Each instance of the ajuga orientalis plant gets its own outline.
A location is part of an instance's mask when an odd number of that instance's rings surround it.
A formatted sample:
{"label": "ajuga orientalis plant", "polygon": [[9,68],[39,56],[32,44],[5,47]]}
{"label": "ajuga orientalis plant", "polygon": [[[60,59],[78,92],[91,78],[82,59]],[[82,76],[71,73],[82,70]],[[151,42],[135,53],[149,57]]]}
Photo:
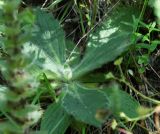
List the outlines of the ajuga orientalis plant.
{"label": "ajuga orientalis plant", "polygon": [[[98,26],[95,30],[90,33],[83,58],[80,57],[79,50],[72,41],[65,40],[65,35],[58,21],[54,19],[52,15],[40,10],[35,10],[36,20],[32,35],[31,46],[38,55],[37,57],[37,61],[44,61],[39,64],[37,63],[42,73],[41,78],[44,82],[52,98],[53,103],[49,105],[42,118],[40,131],[49,134],[60,134],[65,133],[66,129],[76,121],[77,122],[91,125],[97,127],[101,127],[103,123],[109,119],[115,119],[118,123],[122,118],[128,121],[135,121],[144,118],[154,112],[150,109],[145,109],[134,99],[124,91],[120,89],[118,85],[114,83],[109,86],[104,86],[100,87],[95,84],[90,85],[88,81],[84,77],[88,78],[87,75],[89,74],[95,69],[99,68],[103,65],[114,60],[129,48],[135,40],[134,31],[134,24],[139,16],[139,12],[131,7],[127,10],[123,8],[113,11],[111,15]],[[109,78],[118,79],[111,74],[105,76],[103,80],[105,81]],[[100,79],[93,74],[94,78],[90,77],[89,82]],[[125,83],[125,78],[118,80]],[[118,60],[116,64],[117,65],[121,64]],[[50,83],[51,80],[55,81]],[[142,95],[143,98],[148,99],[146,98]],[[159,104],[159,101],[155,102]]]}
{"label": "ajuga orientalis plant", "polygon": [[[38,121],[41,116],[43,118],[39,124],[40,128],[37,133],[40,134],[64,134],[68,127],[74,124],[79,124],[80,127],[85,127],[85,123],[96,127],[100,127],[108,120],[113,120],[118,123],[122,123],[121,118],[125,121],[136,121],[148,116],[155,111],[151,109],[144,108],[133,98],[129,94],[123,90],[115,83],[110,84],[109,86],[105,84],[98,86],[98,82],[104,82],[108,81],[108,78],[124,83],[137,93],[142,97],[159,105],[159,101],[151,99],[143,95],[138,92],[126,82],[126,77],[117,78],[111,73],[104,75],[103,79],[95,74],[92,74],[92,71],[99,68],[103,65],[113,61],[129,49],[134,44],[135,40],[134,31],[139,14],[138,10],[131,7],[127,8],[127,15],[126,12],[126,8],[115,9],[101,24],[91,31],[89,37],[83,57],[80,55],[80,51],[72,41],[66,39],[62,28],[58,21],[51,14],[41,10],[42,9],[34,9],[33,14],[29,9],[25,9],[19,12],[18,7],[21,1],[7,1],[0,1],[1,18],[0,25],[0,29],[2,33],[1,40],[1,45],[0,70],[2,75],[3,81],[0,85],[0,110],[2,114],[2,121],[0,121],[0,132],[5,134],[18,133],[31,133],[31,126]],[[49,95],[52,101],[42,115],[38,102],[40,97],[44,93]],[[115,65],[119,67],[123,59],[121,58],[115,61]]]}

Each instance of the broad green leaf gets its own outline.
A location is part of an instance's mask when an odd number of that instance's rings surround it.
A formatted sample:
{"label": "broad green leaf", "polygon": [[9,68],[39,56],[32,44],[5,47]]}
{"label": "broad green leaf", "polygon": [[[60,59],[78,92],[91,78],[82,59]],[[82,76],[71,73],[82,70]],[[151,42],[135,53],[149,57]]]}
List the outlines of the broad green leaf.
{"label": "broad green leaf", "polygon": [[67,50],[66,48],[67,53],[66,51],[67,59],[67,63],[71,66],[73,67],[77,65],[80,61],[80,51],[78,47],[71,41],[70,40],[66,40],[66,46]]}
{"label": "broad green leaf", "polygon": [[56,21],[52,15],[52,14],[47,13],[38,9],[37,9],[35,13],[36,15],[36,24],[33,30],[32,40],[31,42],[36,45],[45,53],[47,57],[49,57],[54,64],[58,66],[58,65],[62,65],[64,64],[66,59],[65,48],[65,36],[63,31],[60,25],[57,20]]}
{"label": "broad green leaf", "polygon": [[[96,117],[97,112],[100,110],[108,110],[109,102],[107,96],[104,95],[104,93],[98,90],[94,89],[85,88],[85,87],[81,85],[76,83],[72,83],[72,84],[67,85],[65,89],[66,90],[66,94],[62,101],[62,104],[64,108],[68,113],[69,114],[73,115],[75,118],[76,119],[85,123],[98,127],[100,127],[104,120],[102,120]],[[105,117],[104,118],[105,120]]]}
{"label": "broad green leaf", "polygon": [[59,103],[54,103],[49,106],[45,112],[41,123],[41,131],[43,131],[47,133],[48,134],[64,134],[66,130],[70,124],[70,117],[65,111],[61,105],[61,103],[57,102]]}
{"label": "broad green leaf", "polygon": [[106,94],[109,99],[110,103],[110,108],[114,116],[118,118],[124,118],[128,120],[129,121],[137,120],[143,118],[149,114],[151,113],[151,111],[150,109],[146,109],[146,111],[142,112],[140,112],[140,109],[144,109],[133,97],[124,91],[119,89],[118,85],[114,84],[115,85],[111,85],[113,86],[103,90]]}
{"label": "broad green leaf", "polygon": [[61,76],[63,67],[58,65],[59,64],[55,64],[44,52],[45,51],[38,50],[40,49],[36,46],[32,44],[28,43],[27,43],[23,46],[23,50],[22,52],[24,56],[25,54],[26,59],[25,59],[28,63],[28,64],[25,69],[32,74],[32,75],[37,76],[41,73],[47,72],[47,76],[49,74],[51,76],[55,78],[53,79],[59,79]]}
{"label": "broad green leaf", "polygon": [[94,32],[90,34],[89,39],[84,57],[83,58],[79,64],[73,69],[73,78],[76,78],[88,72],[100,67],[105,63],[112,61],[123,52],[131,45],[131,37],[134,28],[132,27],[133,23],[133,15],[137,17],[137,11],[130,7],[131,8],[126,8],[116,11],[112,11],[116,13],[113,14],[105,20],[103,22]]}

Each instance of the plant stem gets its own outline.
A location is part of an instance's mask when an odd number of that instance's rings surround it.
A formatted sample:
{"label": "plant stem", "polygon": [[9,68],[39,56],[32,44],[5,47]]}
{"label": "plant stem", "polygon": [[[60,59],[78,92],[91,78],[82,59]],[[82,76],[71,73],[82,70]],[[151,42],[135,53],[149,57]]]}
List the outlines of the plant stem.
{"label": "plant stem", "polygon": [[85,127],[82,127],[82,134],[86,134],[86,130]]}
{"label": "plant stem", "polygon": [[[142,17],[143,19],[144,13],[145,12],[148,2],[148,0],[145,0],[141,11],[140,15],[138,19],[138,22],[140,21],[141,21]],[[137,25],[135,29],[135,32],[139,30],[138,27],[138,23],[137,24]]]}
{"label": "plant stem", "polygon": [[47,75],[46,77],[45,73],[43,73],[43,77],[44,77],[45,84],[49,92],[52,97],[53,100],[57,101],[56,94],[54,90],[51,86],[49,81],[48,80]]}
{"label": "plant stem", "polygon": [[160,101],[156,100],[146,96],[133,87],[130,83],[122,79],[116,79],[122,83],[126,84],[126,85],[136,93],[137,93],[137,95],[141,96],[143,98],[152,102],[156,104],[160,104]]}

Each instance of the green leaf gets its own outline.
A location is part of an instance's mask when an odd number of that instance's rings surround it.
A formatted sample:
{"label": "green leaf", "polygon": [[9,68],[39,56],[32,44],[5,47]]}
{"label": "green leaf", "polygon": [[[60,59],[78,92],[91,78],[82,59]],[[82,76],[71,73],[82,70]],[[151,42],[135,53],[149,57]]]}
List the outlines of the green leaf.
{"label": "green leaf", "polygon": [[35,17],[31,11],[32,10],[27,9],[25,10],[21,12],[20,12],[19,16],[18,16],[21,23],[23,24],[25,21],[25,24],[33,24],[34,23]]}
{"label": "green leaf", "polygon": [[142,39],[142,42],[146,42],[144,41],[150,42],[149,35],[146,34]]}
{"label": "green leaf", "polygon": [[138,43],[136,46],[137,49],[144,49],[142,48],[147,49],[149,50],[150,49],[150,45],[146,43]]}
{"label": "green leaf", "polygon": [[112,72],[110,72],[106,74],[105,77],[107,79],[114,79],[115,77]]}
{"label": "green leaf", "polygon": [[62,107],[60,102],[56,103],[54,103],[49,106],[45,112],[41,123],[41,131],[47,132],[47,134],[64,134],[66,130],[70,124],[70,116],[64,111],[63,107]]}
{"label": "green leaf", "polygon": [[[85,123],[98,127],[100,127],[104,120],[102,120],[96,117],[97,111],[100,110],[108,110],[109,102],[107,96],[104,95],[104,93],[98,90],[94,89],[85,88],[85,87],[81,85],[76,83],[72,83],[72,84],[67,85],[65,89],[66,90],[66,94],[62,101],[62,104],[64,108],[68,113],[69,114],[73,115],[75,118],[76,119]],[[105,117],[104,118],[105,120]]]}
{"label": "green leaf", "polygon": [[70,40],[66,40],[66,44],[67,52],[66,51],[67,59],[67,63],[71,66],[73,67],[77,65],[80,61],[80,51],[78,47],[75,45],[77,44],[75,44],[71,41]]}
{"label": "green leaf", "polygon": [[114,65],[118,66],[119,64],[120,66],[123,60],[123,58],[121,56],[119,59],[115,60]]}
{"label": "green leaf", "polygon": [[65,36],[63,31],[60,25],[57,20],[56,21],[52,15],[52,14],[47,13],[38,9],[37,9],[35,13],[36,15],[36,24],[33,30],[32,41],[32,43],[38,46],[44,52],[47,57],[49,57],[54,64],[57,65],[57,69],[58,67],[58,65],[62,65],[64,64],[66,59],[65,48]]}
{"label": "green leaf", "polygon": [[108,88],[103,90],[109,98],[110,103],[111,103],[110,107],[113,114],[118,118],[119,118],[123,115],[126,115],[124,116],[130,119],[136,119],[140,117],[141,116],[139,112],[138,114],[138,110],[140,107],[139,103],[131,96],[129,94],[122,90],[120,90],[117,84],[116,84],[112,85],[112,86]]}
{"label": "green leaf", "polygon": [[143,67],[140,67],[138,68],[138,72],[141,74],[145,72],[146,68],[142,66]]}
{"label": "green leaf", "polygon": [[113,14],[104,21],[103,22],[95,31],[96,32],[91,33],[89,39],[84,57],[83,58],[79,64],[73,69],[73,77],[76,78],[88,72],[100,67],[105,63],[112,61],[123,52],[131,45],[131,43],[130,39],[133,31],[133,26],[132,28],[133,23],[132,18],[133,15],[137,16],[137,11],[130,7],[129,8],[125,8],[120,10],[119,9],[117,13],[115,10]]}
{"label": "green leaf", "polygon": [[150,50],[149,48],[150,52],[153,52],[157,47],[160,43],[160,41],[158,40],[153,40],[155,41],[151,41]]}
{"label": "green leaf", "polygon": [[142,64],[147,65],[149,62],[149,55],[145,54],[143,55],[138,57],[138,64]]}
{"label": "green leaf", "polygon": [[48,77],[48,75],[50,76],[54,79],[58,79],[61,78],[62,74],[63,68],[64,67],[60,66],[52,61],[43,51],[39,50],[39,48],[35,45],[28,43],[26,43],[23,47],[23,51],[22,51],[26,58],[27,59],[24,59],[28,61],[28,65],[25,69],[29,72],[35,76],[37,76],[42,73],[46,72]]}

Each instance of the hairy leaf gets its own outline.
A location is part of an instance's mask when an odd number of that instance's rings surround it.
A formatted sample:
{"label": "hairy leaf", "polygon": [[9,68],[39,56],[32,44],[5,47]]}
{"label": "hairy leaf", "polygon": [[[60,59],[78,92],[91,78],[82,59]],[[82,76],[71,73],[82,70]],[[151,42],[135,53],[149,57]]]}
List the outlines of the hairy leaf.
{"label": "hairy leaf", "polygon": [[64,134],[64,133],[70,124],[70,117],[65,111],[61,105],[60,103],[54,103],[50,105],[45,112],[45,113],[42,120],[41,125],[41,131],[47,132],[47,134]]}
{"label": "hairy leaf", "polygon": [[63,69],[62,65],[64,64],[66,59],[65,48],[65,36],[63,31],[58,21],[53,18],[52,14],[46,13],[40,10],[36,10],[36,24],[33,30],[32,37],[32,43],[38,46],[40,50],[41,50],[45,53],[46,57],[50,59],[54,67],[55,65],[56,67],[56,69],[59,70]]}
{"label": "hairy leaf", "polygon": [[103,92],[99,91],[100,90],[86,88],[81,85],[76,83],[72,83],[67,86],[65,90],[66,90],[67,93],[66,94],[62,101],[63,105],[63,106],[68,113],[69,114],[73,115],[75,118],[76,119],[91,125],[95,126],[100,127],[103,122],[102,120],[96,117],[97,112],[100,110],[108,110],[109,101],[108,100],[107,96],[105,96]]}
{"label": "hairy leaf", "polygon": [[123,116],[124,115],[129,118],[132,119],[139,118],[141,116],[139,112],[138,111],[138,110],[141,106],[140,105],[134,98],[124,91],[119,89],[118,85],[114,84],[115,85],[111,85],[113,86],[108,88],[104,90],[103,90],[109,98],[110,102],[110,108],[113,114],[117,117],[118,117],[118,118]]}
{"label": "hairy leaf", "polygon": [[80,61],[80,51],[78,47],[76,47],[76,46],[72,41],[68,40],[66,40],[66,44],[67,50],[66,54],[67,56],[67,63],[71,66],[73,67],[77,65]]}
{"label": "hairy leaf", "polygon": [[[88,72],[100,67],[105,63],[112,61],[124,51],[131,43],[130,39],[133,31],[133,27],[130,25],[133,25],[132,16],[135,15],[136,11],[131,8],[131,9],[126,8],[128,9],[125,10],[119,10],[118,13],[119,14],[115,13],[108,18],[96,29],[95,28],[95,32],[91,33],[89,39],[84,57],[80,63],[73,69],[73,77],[76,78]],[[126,11],[127,10],[127,14]]]}

